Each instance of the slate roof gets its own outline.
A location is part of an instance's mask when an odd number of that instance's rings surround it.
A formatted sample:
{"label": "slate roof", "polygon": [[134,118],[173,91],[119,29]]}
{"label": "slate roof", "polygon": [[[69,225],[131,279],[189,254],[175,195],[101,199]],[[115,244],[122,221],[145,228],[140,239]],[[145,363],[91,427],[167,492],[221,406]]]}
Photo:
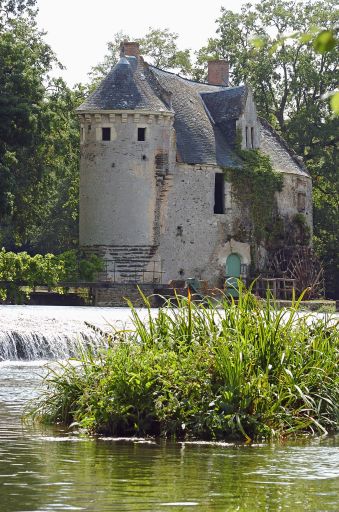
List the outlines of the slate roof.
{"label": "slate roof", "polygon": [[260,149],[269,156],[272,163],[273,168],[277,171],[292,174],[299,174],[304,176],[311,177],[301,158],[290,148],[286,142],[273,128],[266,120],[259,118],[260,130],[261,134]]}
{"label": "slate roof", "polygon": [[[105,110],[143,110],[151,112],[174,112],[174,127],[176,131],[177,154],[179,161],[189,164],[215,164],[225,167],[241,167],[241,161],[234,151],[234,146],[236,135],[236,121],[244,111],[248,93],[247,86],[229,87],[217,86],[195,82],[147,64],[142,58],[122,57],[96,89],[76,111],[80,112],[93,112]],[[277,171],[301,174],[309,176],[308,171],[297,156],[266,121],[260,119],[261,135],[260,149],[270,156],[274,167]]]}
{"label": "slate roof", "polygon": [[177,149],[179,160],[189,164],[217,164],[221,166],[240,166],[240,160],[232,149],[235,133],[235,119],[233,120],[234,126],[234,136],[226,132],[214,121],[213,117],[202,100],[202,93],[218,93],[226,88],[191,81],[169,72],[150,66],[150,68],[156,76],[162,87],[171,93],[172,101],[172,108],[175,112],[174,127],[176,131]]}
{"label": "slate roof", "polygon": [[228,87],[221,90],[210,92],[202,92],[201,96],[207,108],[211,114],[216,124],[222,124],[226,121],[239,118],[243,112],[245,107],[248,91],[246,86],[239,86],[237,87]]}
{"label": "slate roof", "polygon": [[103,110],[142,110],[158,112],[170,111],[170,109],[160,97],[160,92],[156,87],[153,77],[149,76],[150,72],[147,66],[144,65],[142,60],[137,61],[136,57],[122,57],[99,85],[97,89],[78,107],[77,112],[93,112]]}

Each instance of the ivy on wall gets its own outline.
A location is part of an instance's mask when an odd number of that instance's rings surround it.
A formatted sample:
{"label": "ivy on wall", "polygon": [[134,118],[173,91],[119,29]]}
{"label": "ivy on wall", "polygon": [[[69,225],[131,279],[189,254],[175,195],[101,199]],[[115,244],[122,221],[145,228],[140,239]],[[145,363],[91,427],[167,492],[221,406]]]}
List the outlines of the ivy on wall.
{"label": "ivy on wall", "polygon": [[225,179],[232,184],[232,191],[238,201],[247,207],[249,212],[251,227],[251,233],[257,243],[266,240],[273,223],[277,209],[275,193],[282,190],[283,182],[283,178],[281,174],[274,171],[269,157],[257,149],[239,149],[239,143],[236,152],[243,161],[241,168],[224,168]]}

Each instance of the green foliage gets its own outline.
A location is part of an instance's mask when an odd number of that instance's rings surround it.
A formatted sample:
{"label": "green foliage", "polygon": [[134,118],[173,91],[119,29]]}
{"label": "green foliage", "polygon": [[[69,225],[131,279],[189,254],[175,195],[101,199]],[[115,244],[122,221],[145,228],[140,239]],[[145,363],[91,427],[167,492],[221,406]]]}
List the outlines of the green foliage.
{"label": "green foliage", "polygon": [[225,299],[215,304],[206,299],[206,305],[192,303],[190,298],[177,297],[177,308],[168,303],[156,315],[152,313],[145,297],[145,305],[149,308],[146,322],[131,305],[133,327],[130,331],[114,332],[102,342],[107,346],[96,354],[84,349],[75,366],[74,361],[51,366],[40,401],[33,403],[32,417],[48,422],[74,423],[92,433],[102,433],[108,435],[157,435],[180,438],[221,439],[230,438],[253,439],[282,437],[305,433],[324,433],[337,430],[338,422],[339,381],[337,370],[339,339],[336,321],[326,316],[322,319],[298,312],[300,300],[295,302],[289,310],[278,310],[268,297],[265,304],[243,289],[240,282],[239,303]]}
{"label": "green foliage", "polygon": [[36,6],[37,0],[0,0],[0,28],[5,24],[11,19],[19,15],[26,14],[33,14],[33,8]]}
{"label": "green foliage", "polygon": [[334,50],[336,46],[336,40],[335,35],[333,30],[322,30],[316,37],[314,41],[313,40],[313,45],[315,49],[318,53],[325,53]]}
{"label": "green foliage", "polygon": [[224,169],[226,179],[230,181],[232,185],[232,191],[237,199],[249,212],[249,221],[252,226],[252,232],[257,243],[264,240],[269,236],[270,229],[269,228],[276,214],[276,203],[275,192],[282,190],[282,175],[274,171],[269,157],[260,152],[260,150],[246,150],[238,148],[237,151],[243,162],[241,168]]}
{"label": "green foliage", "polygon": [[148,59],[150,59],[151,64],[162,69],[178,69],[181,74],[185,75],[189,74],[191,70],[190,53],[188,49],[181,51],[178,50],[177,44],[178,34],[170,32],[168,28],[162,29],[157,29],[150,27],[148,32],[144,37],[139,39],[141,53]]}
{"label": "green foliage", "polygon": [[31,256],[26,252],[15,253],[7,252],[3,247],[0,253],[0,282],[6,282],[6,284],[0,285],[0,296],[2,300],[14,303],[20,303],[28,297],[30,292],[35,287],[39,285],[44,285],[50,287],[56,287],[62,282],[68,282],[75,283],[83,281],[92,281],[95,277],[97,273],[103,270],[103,261],[95,255],[91,255],[88,259],[82,257],[74,250],[67,251],[58,255],[50,254],[43,255],[39,254]]}
{"label": "green foliage", "polygon": [[168,28],[162,29],[158,29],[150,27],[148,32],[143,38],[132,38],[120,31],[114,34],[111,40],[107,45],[108,52],[105,56],[102,62],[92,68],[89,74],[93,87],[100,81],[119,60],[120,52],[120,43],[125,40],[131,40],[139,42],[140,46],[140,51],[147,62],[162,69],[175,70],[185,76],[190,74],[192,67],[189,49],[179,50],[177,44],[178,34],[170,32]]}
{"label": "green foliage", "polygon": [[196,68],[192,74],[199,79],[206,77],[207,61],[211,58],[225,58],[230,61],[232,84],[237,85],[245,82],[251,84],[259,113],[279,131],[288,143],[303,159],[312,176],[314,195],[314,226],[315,246],[320,257],[325,262],[326,276],[326,289],[329,297],[339,297],[339,192],[337,138],[339,118],[332,113],[337,111],[338,93],[331,93],[337,89],[338,79],[337,53],[333,47],[337,42],[338,11],[335,0],[329,2],[305,0],[295,2],[288,0],[267,0],[244,5],[239,13],[222,8],[218,21],[217,37],[209,39],[208,44],[198,52]]}
{"label": "green foliage", "polygon": [[308,245],[310,241],[311,236],[310,235],[310,230],[309,226],[305,217],[302,213],[297,213],[292,219],[289,231],[290,231],[288,239],[290,240],[289,245],[293,245],[297,244],[302,245]]}
{"label": "green foliage", "polygon": [[0,114],[1,118],[0,135],[0,243],[10,249],[24,248],[30,251],[54,251],[58,252],[77,245],[79,130],[74,111],[83,98],[83,87],[78,87],[71,91],[61,79],[49,79],[50,70],[58,64],[52,49],[43,41],[43,34],[38,31],[33,17],[25,17],[8,21],[4,26],[0,27]]}

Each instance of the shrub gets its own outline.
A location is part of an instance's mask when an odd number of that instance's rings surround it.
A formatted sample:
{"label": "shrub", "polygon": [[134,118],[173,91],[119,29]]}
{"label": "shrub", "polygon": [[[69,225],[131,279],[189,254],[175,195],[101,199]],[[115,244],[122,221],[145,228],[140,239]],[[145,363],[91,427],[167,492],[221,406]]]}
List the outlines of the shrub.
{"label": "shrub", "polygon": [[299,312],[300,298],[289,310],[278,310],[269,298],[264,303],[240,286],[239,302],[226,298],[216,304],[207,299],[204,304],[193,304],[189,298],[177,297],[177,307],[173,308],[169,302],[153,317],[148,300],[144,297],[148,312],[147,323],[130,303],[133,325],[132,331],[116,332],[103,340],[103,347],[98,354],[84,349],[75,366],[73,361],[51,369],[46,381],[47,387],[32,412],[33,417],[49,422],[76,423],[91,433],[101,433],[109,435],[157,435],[179,438],[193,437],[205,439],[244,438],[248,441],[253,439],[280,437],[303,433],[326,433],[337,429],[339,388],[337,367],[339,342],[336,322],[326,315],[322,318]]}
{"label": "shrub", "polygon": [[[15,253],[8,252],[3,247],[0,251],[0,281],[7,283],[0,286],[0,299],[16,303],[22,302],[34,287],[40,285],[45,285],[51,287],[56,287],[62,282],[70,282],[77,283],[81,281],[92,281],[97,273],[103,270],[103,262],[99,257],[92,255],[88,258],[83,258],[74,250],[67,251],[58,255],[48,254],[42,255],[38,254],[31,256],[26,252]],[[21,289],[24,285],[25,289]]]}

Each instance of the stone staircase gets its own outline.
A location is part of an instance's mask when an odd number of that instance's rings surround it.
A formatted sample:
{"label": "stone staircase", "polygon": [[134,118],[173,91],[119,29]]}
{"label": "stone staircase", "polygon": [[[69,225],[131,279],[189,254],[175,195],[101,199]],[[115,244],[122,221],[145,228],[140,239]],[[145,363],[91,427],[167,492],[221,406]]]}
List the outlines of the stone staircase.
{"label": "stone staircase", "polygon": [[99,280],[126,283],[151,282],[161,282],[161,261],[152,261],[157,249],[157,246],[134,246],[120,245],[122,246],[105,247],[104,253],[100,251],[105,262],[106,266],[105,270],[98,276]]}

